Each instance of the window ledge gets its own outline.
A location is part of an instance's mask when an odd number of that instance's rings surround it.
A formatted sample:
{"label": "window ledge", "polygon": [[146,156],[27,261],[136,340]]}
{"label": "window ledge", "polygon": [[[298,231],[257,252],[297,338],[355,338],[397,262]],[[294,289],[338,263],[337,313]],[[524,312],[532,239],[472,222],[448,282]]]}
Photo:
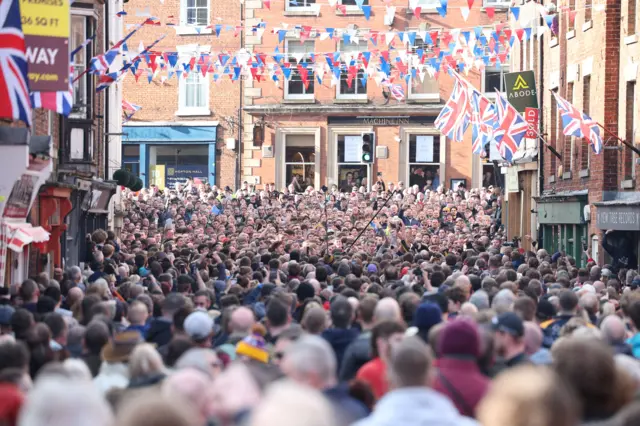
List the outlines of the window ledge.
{"label": "window ledge", "polygon": [[631,189],[635,188],[635,180],[633,179],[628,179],[630,180],[625,180],[621,182],[621,188],[624,189]]}
{"label": "window ledge", "polygon": [[188,109],[180,109],[176,112],[175,116],[207,116],[211,115],[211,110],[208,108],[192,108]]}
{"label": "window ledge", "polygon": [[437,97],[421,98],[413,98],[409,97],[406,101],[407,103],[414,104],[439,103],[441,99],[440,100],[439,94]]}
{"label": "window ledge", "polygon": [[555,175],[551,175],[550,177],[549,175],[548,182],[550,183],[554,183],[556,182],[556,178]]}
{"label": "window ledge", "polygon": [[549,47],[552,48],[558,46],[558,39],[559,38],[556,37],[552,38],[549,44]]}
{"label": "window ledge", "polygon": [[590,29],[593,28],[593,22],[594,21],[590,20],[584,23],[583,23],[582,27],[582,31],[585,32]]}
{"label": "window ledge", "polygon": [[634,44],[638,42],[638,34],[634,34],[624,38],[624,41],[625,45],[629,45]]}
{"label": "window ledge", "polygon": [[[433,5],[422,6],[418,5],[421,9],[421,15],[428,14],[439,14],[438,9],[437,11],[437,6]],[[413,10],[409,7],[408,7],[404,10],[406,10],[406,15],[414,15],[414,14]]]}
{"label": "window ledge", "polygon": [[571,30],[566,33],[566,39],[569,40],[575,38],[576,34],[576,33],[575,29]]}
{"label": "window ledge", "polygon": [[579,173],[579,177],[582,178],[586,178],[590,176],[590,171],[587,169],[583,170],[580,170]]}
{"label": "window ledge", "polygon": [[365,104],[369,102],[370,101],[366,98],[336,98],[333,103],[342,104]]}
{"label": "window ledge", "polygon": [[364,16],[364,11],[358,9],[356,5],[355,8],[349,8],[354,6],[347,6],[347,7],[344,14],[338,9],[335,10],[335,14],[338,16]]}
{"label": "window ledge", "polygon": [[306,8],[299,8],[302,10],[287,10],[283,12],[283,16],[291,17],[300,16],[319,16],[319,10],[315,10]]}
{"label": "window ledge", "polygon": [[[175,26],[176,35],[211,35],[214,31],[210,28],[205,28],[205,26],[195,27],[197,26]],[[195,29],[200,28],[199,32]]]}
{"label": "window ledge", "polygon": [[312,104],[316,103],[314,98],[302,99],[289,99],[285,98],[283,101],[284,104]]}
{"label": "window ledge", "polygon": [[481,11],[486,13],[486,7],[493,8],[497,11],[506,10],[508,10],[510,6],[510,3],[508,2],[504,2],[506,3],[500,3],[493,5],[485,5],[480,9]]}
{"label": "window ledge", "polygon": [[562,178],[564,180],[570,180],[572,177],[572,172],[570,171],[563,173]]}

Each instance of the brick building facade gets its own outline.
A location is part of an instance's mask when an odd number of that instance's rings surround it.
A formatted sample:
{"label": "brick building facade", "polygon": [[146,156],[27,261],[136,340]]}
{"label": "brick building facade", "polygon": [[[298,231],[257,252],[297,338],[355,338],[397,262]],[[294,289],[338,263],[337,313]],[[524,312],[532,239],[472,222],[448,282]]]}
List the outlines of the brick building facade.
{"label": "brick building facade", "polygon": [[[168,184],[182,173],[189,173],[222,187],[236,185],[238,149],[237,144],[226,143],[227,139],[238,140],[241,134],[240,99],[241,93],[240,84],[225,77],[214,83],[210,74],[205,77],[195,71],[186,78],[176,75],[162,82],[158,78],[147,84],[147,62],[143,60],[139,68],[142,73],[138,81],[130,74],[123,82],[123,100],[143,107],[123,126],[122,149],[123,166],[141,176],[145,184]],[[124,16],[125,34],[129,31],[128,26],[141,22],[146,17],[136,16],[137,11],[146,10],[161,22],[161,26],[146,26],[132,37],[127,46],[137,55],[139,43],[149,44],[164,34],[168,35],[155,47],[154,52],[177,52],[180,62],[203,53],[235,52],[241,47],[242,37],[235,37],[233,32],[223,31],[218,38],[212,29],[204,28],[211,23],[221,22],[227,25],[241,25],[241,5],[236,1],[188,0],[168,0],[160,2],[146,0],[128,3],[125,8],[128,14]],[[166,26],[165,23],[174,23],[175,27]]]}
{"label": "brick building facade", "polygon": [[[630,27],[629,22],[637,22],[634,6],[636,0],[594,2],[588,1],[562,1],[558,7],[566,6],[577,12],[573,23],[568,13],[556,14],[558,34],[547,32],[540,41],[541,63],[540,99],[542,106],[542,130],[551,146],[563,157],[559,160],[548,150],[544,149],[540,197],[537,212],[542,246],[551,251],[562,250],[576,257],[579,264],[584,264],[583,248],[588,246],[588,254],[600,262],[612,260],[602,248],[603,230],[617,230],[607,238],[625,248],[629,256],[637,259],[640,225],[639,212],[640,195],[636,190],[637,155],[617,140],[614,134],[636,146],[640,140],[636,129],[640,113],[638,106],[640,95],[634,86],[638,76],[638,27]],[[561,121],[552,91],[565,98],[613,133],[600,130],[605,146],[601,154],[596,155],[585,140],[563,135]]]}

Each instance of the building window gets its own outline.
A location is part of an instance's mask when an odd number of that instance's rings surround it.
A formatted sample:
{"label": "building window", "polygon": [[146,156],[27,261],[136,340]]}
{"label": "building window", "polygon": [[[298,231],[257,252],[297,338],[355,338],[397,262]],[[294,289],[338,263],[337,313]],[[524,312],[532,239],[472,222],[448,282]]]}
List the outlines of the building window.
{"label": "building window", "polygon": [[[367,99],[367,79],[364,78],[365,74],[359,60],[360,53],[367,50],[367,41],[356,44],[350,43],[345,45],[343,42],[340,42],[339,47],[341,54],[341,61],[347,67],[341,70],[340,79],[340,83],[338,86],[337,98],[342,99]],[[349,71],[351,66],[356,67],[357,71],[355,75],[352,74],[351,82]]]}
{"label": "building window", "polygon": [[409,5],[410,3],[410,7],[412,10],[420,6],[423,11],[427,9],[434,9],[441,6],[441,4],[440,0],[410,0]]}
{"label": "building window", "polygon": [[[628,81],[626,84],[626,105],[625,132],[625,140],[632,145],[635,146],[635,133],[636,127],[635,116],[637,111],[635,99],[636,83],[635,81]],[[635,177],[634,154],[632,150],[625,146],[623,146],[623,167],[625,180],[633,179]]]}
{"label": "building window", "polygon": [[186,78],[181,77],[179,81],[179,108],[178,115],[206,115],[210,114],[209,105],[209,83],[207,78],[202,76],[201,72],[194,70],[188,74]]}
{"label": "building window", "polygon": [[[347,9],[358,9],[359,11],[359,7],[357,4],[356,0],[340,0],[340,4],[348,6],[347,7]],[[369,5],[369,0],[364,0],[362,4],[363,5]]]}
{"label": "building window", "polygon": [[[583,78],[583,110],[585,114],[589,115],[590,105],[590,75],[584,75]],[[591,146],[585,139],[581,145],[581,170],[587,170],[589,167]]]}
{"label": "building window", "polygon": [[637,13],[636,15],[637,7],[637,0],[627,0],[628,4],[627,3],[628,8],[627,13],[627,35],[632,35],[636,33],[637,29]]}
{"label": "building window", "polygon": [[408,97],[411,99],[428,99],[439,100],[440,97],[438,81],[432,75],[436,72],[427,65],[421,64],[421,59],[417,54],[417,50],[422,50],[424,55],[431,51],[430,47],[422,38],[418,36],[411,50],[410,62],[411,70],[416,69],[416,77],[413,79],[413,72],[410,71],[412,76],[408,85]]}
{"label": "building window", "polygon": [[567,21],[568,28],[567,26],[567,31],[571,31],[575,29],[575,16],[574,14],[574,18],[572,23],[571,15],[571,11],[575,11],[576,1],[577,0],[568,0],[568,10],[570,11],[567,15],[568,23]]}
{"label": "building window", "polygon": [[[563,174],[571,171],[573,164],[573,158],[575,141],[575,137],[564,135],[563,161]],[[566,99],[569,103],[573,103],[573,98],[574,82],[567,83],[567,90]]]}
{"label": "building window", "polygon": [[495,91],[497,90],[501,92],[505,92],[504,83],[504,75],[507,70],[507,67],[485,67],[484,72],[484,77],[483,81],[484,93],[488,95],[495,95]]}
{"label": "building window", "polygon": [[409,138],[409,186],[419,185],[421,192],[425,187],[434,190],[441,184],[440,179],[440,166],[441,136],[437,135],[415,135],[411,134]]}
{"label": "building window", "polygon": [[593,0],[585,0],[585,15],[584,19],[585,23],[591,21],[592,17]]}
{"label": "building window", "polygon": [[483,0],[483,3],[484,7],[509,7],[511,2],[507,0]]}
{"label": "building window", "polygon": [[599,238],[596,234],[591,237],[591,258],[597,262],[598,262],[599,252]]}
{"label": "building window", "polygon": [[337,141],[338,147],[337,151],[338,169],[338,184],[340,189],[346,192],[350,192],[353,187],[368,186],[368,180],[369,168],[367,164],[361,164],[362,135],[338,135]]}
{"label": "building window", "polygon": [[[290,78],[285,81],[285,99],[314,99],[314,83],[315,77],[314,75],[313,64],[310,60],[310,56],[314,51],[314,40],[309,40],[302,43],[297,40],[290,40],[286,41],[287,60],[290,65],[291,73]],[[303,81],[300,70],[298,68],[299,64],[307,70],[307,79],[308,83],[306,87]]]}
{"label": "building window", "polygon": [[[93,57],[93,47],[94,43],[90,43],[78,52],[71,60],[71,64],[73,67],[73,79],[81,75],[79,79],[73,83],[73,101],[72,111],[69,118],[76,119],[90,119],[92,96],[94,92],[92,89],[92,79],[86,74],[82,75],[86,69],[89,59]],[[93,35],[93,18],[82,15],[71,15],[71,28],[70,47],[71,51],[81,46],[83,42]]]}
{"label": "building window", "polygon": [[[550,138],[549,142],[552,147],[557,151],[558,143],[557,145],[558,125],[558,112],[557,103],[554,97],[551,95],[551,101],[550,134]],[[557,173],[557,157],[552,153],[550,153],[551,176],[555,176]],[[557,88],[552,91],[557,94]]]}
{"label": "building window", "polygon": [[122,160],[123,168],[136,175],[140,175],[140,158],[139,160],[140,152],[140,145],[122,145]]}
{"label": "building window", "polygon": [[209,0],[181,0],[181,21],[182,25],[193,26],[205,26],[209,25]]}
{"label": "building window", "polygon": [[313,7],[314,4],[316,4],[316,0],[286,0],[286,9],[289,10],[299,10],[303,8],[309,8]]}
{"label": "building window", "polygon": [[302,192],[309,186],[313,186],[315,177],[315,159],[316,155],[315,148],[315,137],[312,135],[287,135],[285,141],[285,177],[287,186],[293,184],[295,192]]}

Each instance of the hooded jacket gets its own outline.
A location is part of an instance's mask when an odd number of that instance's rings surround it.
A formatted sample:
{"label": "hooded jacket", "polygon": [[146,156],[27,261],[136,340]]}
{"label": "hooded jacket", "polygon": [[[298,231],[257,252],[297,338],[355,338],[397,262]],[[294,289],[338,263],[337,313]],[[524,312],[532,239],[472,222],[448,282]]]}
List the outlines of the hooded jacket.
{"label": "hooded jacket", "polygon": [[481,373],[477,364],[474,359],[465,359],[450,357],[445,357],[438,360],[438,373],[433,384],[433,389],[449,397],[460,413],[470,417],[475,416],[475,410],[478,404],[487,392],[490,382],[488,378]]}
{"label": "hooded jacket", "polygon": [[165,318],[160,317],[153,320],[146,334],[146,342],[157,344],[155,345],[159,347],[167,344],[171,341],[172,337],[172,332],[171,327],[173,322]]}
{"label": "hooded jacket", "polygon": [[339,372],[341,367],[345,352],[347,348],[358,336],[358,330],[350,328],[349,329],[337,328],[329,328],[322,333],[322,337],[330,344],[336,354],[337,362],[337,372]]}
{"label": "hooded jacket", "polygon": [[479,424],[474,420],[460,415],[457,409],[446,397],[431,389],[424,387],[411,387],[394,390],[385,395],[378,403],[372,415],[356,423],[352,426],[395,426],[399,425],[408,426],[475,426]]}

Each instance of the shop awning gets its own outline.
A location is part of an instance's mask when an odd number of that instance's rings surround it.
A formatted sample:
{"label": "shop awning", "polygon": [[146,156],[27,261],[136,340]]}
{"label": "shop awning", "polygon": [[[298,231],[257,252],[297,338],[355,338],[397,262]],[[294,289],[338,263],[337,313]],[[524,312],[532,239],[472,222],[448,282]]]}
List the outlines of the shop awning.
{"label": "shop awning", "polygon": [[35,227],[28,223],[4,223],[7,228],[6,234],[7,244],[8,248],[16,252],[22,252],[24,247],[32,243],[40,243],[48,241],[50,235],[43,227]]}

